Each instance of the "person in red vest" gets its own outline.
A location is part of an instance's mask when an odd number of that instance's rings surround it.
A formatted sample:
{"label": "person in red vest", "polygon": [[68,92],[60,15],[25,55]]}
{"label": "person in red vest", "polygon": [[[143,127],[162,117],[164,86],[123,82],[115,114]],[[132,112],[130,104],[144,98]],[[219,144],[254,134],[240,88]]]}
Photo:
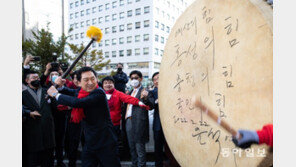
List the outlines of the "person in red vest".
{"label": "person in red vest", "polygon": [[239,139],[234,138],[233,141],[235,145],[241,148],[248,148],[253,144],[266,144],[271,147],[273,147],[273,124],[265,124],[261,130],[254,131],[256,130],[240,130],[238,131],[241,136],[241,138]]}
{"label": "person in red vest", "polygon": [[129,95],[123,93],[115,89],[115,82],[113,78],[114,77],[108,76],[104,78],[103,77],[102,82],[103,88],[106,94],[110,111],[110,116],[118,137],[120,137],[121,129],[120,131],[121,117],[121,112],[122,104],[125,103],[131,104],[137,106],[139,106],[148,110],[149,110],[149,106],[147,106],[142,102],[138,99]]}

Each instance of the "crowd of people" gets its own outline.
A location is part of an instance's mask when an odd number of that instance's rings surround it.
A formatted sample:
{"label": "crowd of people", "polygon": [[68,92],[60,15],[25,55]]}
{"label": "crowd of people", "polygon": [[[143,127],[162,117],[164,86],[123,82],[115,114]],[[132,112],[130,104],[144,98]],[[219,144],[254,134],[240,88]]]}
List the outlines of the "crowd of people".
{"label": "crowd of people", "polygon": [[[142,167],[146,166],[146,152],[145,145],[149,140],[149,127],[148,110],[154,109],[153,121],[155,165],[157,167],[170,166],[170,167],[179,166],[170,151],[166,143],[161,124],[159,115],[158,98],[158,90],[159,72],[154,73],[152,77],[153,85],[152,89],[144,88],[142,84],[143,76],[141,72],[137,70],[132,71],[128,76],[123,71],[123,64],[117,63],[117,73],[113,76],[106,76],[99,82],[97,74],[91,67],[83,67],[75,71],[71,72],[70,76],[65,79],[62,78],[63,70],[59,67],[52,67],[51,63],[46,64],[46,69],[39,77],[39,72],[30,69],[30,63],[34,58],[28,55],[24,61],[23,70],[22,115],[22,140],[23,144],[22,153],[23,166],[30,167],[40,166],[45,167],[53,167],[56,158],[56,165],[61,167],[66,166],[63,161],[66,156],[69,161],[68,166],[72,167],[76,166],[77,159],[81,159],[83,167],[119,167],[121,154],[119,150],[119,144],[126,139],[129,147],[129,151],[133,167]],[[272,147],[272,124],[266,127],[261,131],[240,130],[241,140],[234,139],[235,145],[242,148],[246,148],[255,143],[259,144],[266,143]],[[79,158],[78,149],[80,142],[83,147],[82,153]],[[127,91],[126,84],[130,78],[131,91]],[[168,158],[167,163],[162,163]]]}
{"label": "crowd of people", "polygon": [[[22,124],[23,136],[23,166],[31,167],[34,166],[54,166],[54,159],[57,166],[66,166],[63,161],[66,157],[69,161],[68,166],[76,166],[77,158],[82,160],[82,166],[89,167],[103,166],[108,167],[116,167],[120,166],[120,157],[119,144],[125,136],[127,141],[133,167],[146,166],[146,152],[145,145],[149,140],[149,127],[148,110],[154,109],[154,117],[153,126],[155,146],[155,163],[157,167],[163,166],[164,156],[165,140],[162,130],[159,116],[158,101],[158,83],[159,73],[157,72],[151,77],[154,84],[153,89],[144,88],[142,84],[143,76],[140,71],[135,70],[130,73],[128,78],[127,74],[123,72],[123,64],[117,63],[117,73],[113,76],[107,76],[99,81],[96,72],[90,67],[83,67],[70,73],[70,77],[62,79],[63,70],[59,67],[52,67],[52,63],[48,63],[44,72],[33,71],[30,67],[33,57],[28,55],[24,61],[23,70],[22,113],[23,120]],[[80,142],[83,147],[82,153],[79,158],[78,149]],[[130,78],[131,91],[127,91],[126,85]]]}

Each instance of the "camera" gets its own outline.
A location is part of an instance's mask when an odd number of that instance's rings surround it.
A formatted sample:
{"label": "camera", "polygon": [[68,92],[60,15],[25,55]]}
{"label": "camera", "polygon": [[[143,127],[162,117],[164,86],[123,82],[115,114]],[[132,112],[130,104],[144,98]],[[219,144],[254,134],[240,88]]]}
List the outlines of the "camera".
{"label": "camera", "polygon": [[34,56],[32,60],[33,61],[40,61],[41,60],[40,56]]}

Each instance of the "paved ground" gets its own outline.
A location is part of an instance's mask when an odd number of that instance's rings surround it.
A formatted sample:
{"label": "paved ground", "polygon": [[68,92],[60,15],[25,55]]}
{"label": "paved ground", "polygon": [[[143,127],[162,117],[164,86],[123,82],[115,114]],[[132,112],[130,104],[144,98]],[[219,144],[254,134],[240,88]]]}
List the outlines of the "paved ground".
{"label": "paved ground", "polygon": [[[129,161],[121,161],[121,163],[122,167],[131,167],[132,165],[133,164]],[[146,165],[146,167],[155,167],[154,162],[147,162]],[[77,162],[77,166],[75,167],[81,167],[81,160],[78,160]],[[63,162],[67,165],[68,165],[68,160],[64,160]],[[56,162],[55,163],[56,165]]]}

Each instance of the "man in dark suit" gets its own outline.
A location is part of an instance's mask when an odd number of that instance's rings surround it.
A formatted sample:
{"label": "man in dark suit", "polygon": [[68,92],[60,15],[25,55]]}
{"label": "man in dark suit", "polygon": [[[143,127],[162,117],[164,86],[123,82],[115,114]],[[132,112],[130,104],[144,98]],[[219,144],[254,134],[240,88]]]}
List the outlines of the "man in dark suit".
{"label": "man in dark suit", "polygon": [[[95,167],[99,164],[104,167],[120,167],[121,165],[116,153],[117,149],[117,140],[115,132],[111,120],[109,111],[108,104],[104,90],[98,87],[98,83],[96,73],[92,68],[88,67],[83,67],[77,71],[77,79],[79,84],[81,88],[77,89],[70,89],[65,87],[60,87],[60,92],[64,94],[58,93],[57,89],[52,86],[48,91],[49,96],[56,98],[58,104],[70,106],[74,108],[72,111],[73,115],[72,120],[77,123],[81,121],[85,136],[85,144],[83,149],[82,158],[82,167]],[[54,82],[60,86],[64,86],[63,85],[65,81],[58,77]],[[78,97],[75,96],[78,90]]]}
{"label": "man in dark suit", "polygon": [[155,87],[154,88],[151,92],[153,96],[154,100],[154,116],[153,123],[154,141],[155,159],[155,166],[158,167],[163,167],[163,155],[164,155],[163,151],[165,140],[161,124],[159,115],[158,96],[158,88],[159,72],[153,73],[152,80]]}
{"label": "man in dark suit", "polygon": [[117,66],[117,71],[115,75],[113,77],[115,81],[115,89],[124,93],[125,93],[126,83],[128,82],[128,78],[126,74],[126,73],[123,72],[123,65],[122,63],[118,63]]}
{"label": "man in dark suit", "polygon": [[[130,104],[126,108],[126,112],[122,115],[125,116],[125,127],[127,135],[128,143],[129,144],[133,167],[142,167],[146,166],[146,156],[145,143],[149,142],[149,127],[148,110],[145,109],[138,106],[134,106]],[[131,84],[133,88],[129,94],[134,97],[138,98],[141,101],[146,105],[153,109],[153,97],[143,88],[141,84],[142,79],[142,72],[135,70],[130,73]]]}
{"label": "man in dark suit", "polygon": [[[22,103],[30,112],[29,116],[23,123],[23,149],[25,150],[26,158],[24,166],[33,167],[41,165],[43,167],[52,167],[54,163],[54,158],[53,153],[55,145],[54,126],[53,118],[52,113],[52,106],[48,103],[53,103],[53,101],[48,101],[45,99],[46,91],[48,91],[40,86],[40,80],[37,72],[29,71],[31,72],[27,72],[25,81],[28,84],[27,89],[22,92]],[[39,114],[35,113],[38,112]]]}

